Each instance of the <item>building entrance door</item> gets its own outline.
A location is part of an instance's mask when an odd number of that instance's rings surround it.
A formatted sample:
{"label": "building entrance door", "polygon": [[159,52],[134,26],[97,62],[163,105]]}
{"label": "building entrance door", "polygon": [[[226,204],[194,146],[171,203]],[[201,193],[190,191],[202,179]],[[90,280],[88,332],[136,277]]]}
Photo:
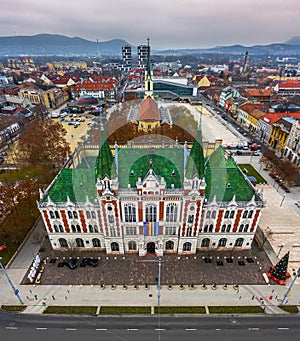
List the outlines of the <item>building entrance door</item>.
{"label": "building entrance door", "polygon": [[155,244],[154,242],[151,242],[147,243],[147,253],[149,253],[154,254],[155,252]]}

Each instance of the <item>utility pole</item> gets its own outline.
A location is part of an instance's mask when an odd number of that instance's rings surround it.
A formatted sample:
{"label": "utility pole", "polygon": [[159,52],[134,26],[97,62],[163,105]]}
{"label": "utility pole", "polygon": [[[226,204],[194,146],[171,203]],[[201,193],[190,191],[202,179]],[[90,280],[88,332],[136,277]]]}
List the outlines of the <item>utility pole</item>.
{"label": "utility pole", "polygon": [[23,305],[24,303],[19,295],[19,291],[14,285],[10,279],[6,271],[6,270],[2,264],[1,259],[2,261],[2,257],[0,257],[0,266],[8,281],[11,286],[11,289],[12,287],[14,293],[17,297],[20,303],[21,304]]}

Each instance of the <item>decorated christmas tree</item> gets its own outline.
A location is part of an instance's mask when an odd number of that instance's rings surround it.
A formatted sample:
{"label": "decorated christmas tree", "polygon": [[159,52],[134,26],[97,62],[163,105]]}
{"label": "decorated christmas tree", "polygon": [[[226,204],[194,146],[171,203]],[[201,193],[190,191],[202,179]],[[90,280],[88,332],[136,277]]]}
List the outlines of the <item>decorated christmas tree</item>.
{"label": "decorated christmas tree", "polygon": [[283,285],[285,284],[285,280],[290,277],[290,275],[287,270],[289,258],[289,252],[287,252],[282,258],[275,266],[271,266],[270,270],[267,274],[267,276],[275,281],[280,284]]}

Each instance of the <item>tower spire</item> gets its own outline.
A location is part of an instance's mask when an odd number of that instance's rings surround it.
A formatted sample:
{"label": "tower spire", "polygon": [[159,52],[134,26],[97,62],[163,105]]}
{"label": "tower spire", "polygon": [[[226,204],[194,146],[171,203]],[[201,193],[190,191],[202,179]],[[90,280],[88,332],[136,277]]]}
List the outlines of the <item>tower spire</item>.
{"label": "tower spire", "polygon": [[153,98],[153,74],[151,66],[150,55],[150,40],[151,39],[147,38],[147,62],[145,74],[145,93],[144,98],[150,97]]}

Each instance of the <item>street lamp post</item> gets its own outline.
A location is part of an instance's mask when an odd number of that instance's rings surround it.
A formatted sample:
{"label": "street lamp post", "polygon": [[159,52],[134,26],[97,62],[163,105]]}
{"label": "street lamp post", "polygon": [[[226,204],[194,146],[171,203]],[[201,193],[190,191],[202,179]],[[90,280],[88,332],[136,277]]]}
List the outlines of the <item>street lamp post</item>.
{"label": "street lamp post", "polygon": [[11,286],[11,289],[12,287],[14,293],[17,297],[20,303],[21,304],[23,305],[24,303],[19,295],[19,291],[14,285],[10,279],[1,261],[2,259],[2,257],[0,257],[0,266],[8,281]]}
{"label": "street lamp post", "polygon": [[160,297],[161,281],[161,259],[159,256],[158,265],[158,307],[160,307]]}
{"label": "street lamp post", "polygon": [[282,200],[280,204],[280,208],[281,207],[285,199],[286,195],[287,194],[283,194],[283,196]]}
{"label": "street lamp post", "polygon": [[293,286],[296,280],[300,275],[300,267],[297,271],[297,273],[296,273],[294,278],[289,287],[282,300],[280,303],[280,305],[284,305],[286,299],[289,294],[290,293]]}

